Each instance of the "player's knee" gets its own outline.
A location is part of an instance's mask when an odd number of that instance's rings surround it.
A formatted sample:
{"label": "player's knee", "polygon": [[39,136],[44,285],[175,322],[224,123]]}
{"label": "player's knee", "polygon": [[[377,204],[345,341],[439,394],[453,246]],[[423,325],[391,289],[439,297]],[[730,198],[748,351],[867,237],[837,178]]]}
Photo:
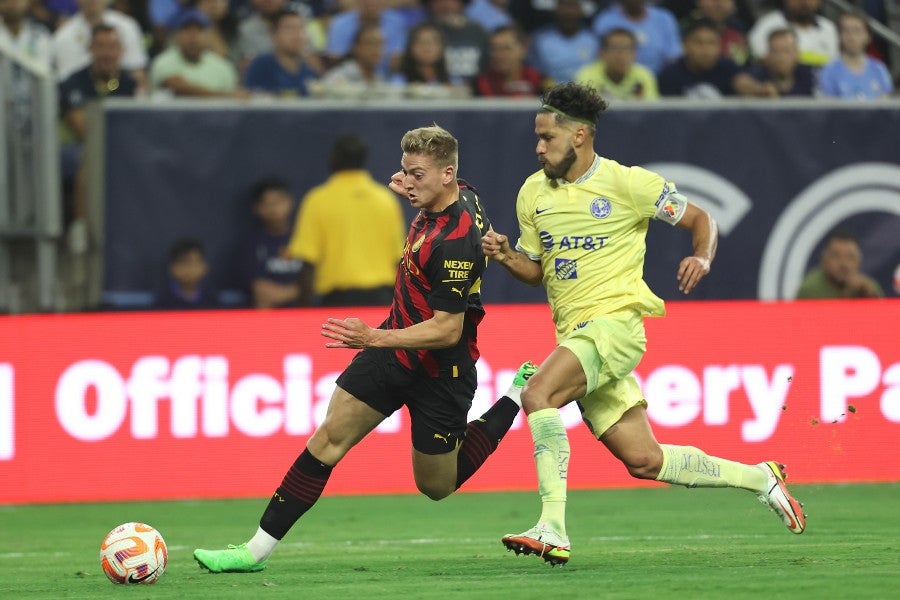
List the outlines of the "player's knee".
{"label": "player's knee", "polygon": [[351,445],[347,443],[346,437],[339,432],[332,431],[335,429],[324,425],[317,429],[308,441],[307,446],[311,453],[319,460],[327,463],[333,465],[337,464],[349,450]]}
{"label": "player's knee", "polygon": [[455,491],[455,486],[434,482],[418,482],[417,480],[416,484],[419,491],[431,500],[438,501],[447,497]]}
{"label": "player's knee", "polygon": [[622,461],[632,477],[640,479],[646,479],[653,480],[658,476],[662,465],[662,457],[661,453],[651,452],[636,452],[623,457]]}
{"label": "player's knee", "polygon": [[521,394],[522,406],[526,414],[530,414],[533,412],[549,407],[547,395],[543,394],[540,388],[526,384]]}

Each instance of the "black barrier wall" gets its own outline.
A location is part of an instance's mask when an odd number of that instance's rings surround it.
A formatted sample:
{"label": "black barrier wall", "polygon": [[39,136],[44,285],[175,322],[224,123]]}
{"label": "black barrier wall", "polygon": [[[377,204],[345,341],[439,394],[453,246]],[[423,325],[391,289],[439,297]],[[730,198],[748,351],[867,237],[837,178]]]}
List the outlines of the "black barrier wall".
{"label": "black barrier wall", "polygon": [[[250,225],[248,189],[258,178],[275,175],[285,178],[298,198],[327,177],[327,155],[332,139],[347,131],[359,132],[372,146],[368,168],[385,183],[400,164],[399,140],[407,129],[438,122],[460,140],[460,176],[477,186],[496,230],[517,237],[514,203],[521,181],[537,169],[533,119],[538,102],[389,105],[358,108],[320,104],[261,105],[177,102],[169,105],[112,102],[105,107],[105,234],[103,298],[109,305],[145,304],[162,281],[166,249],[176,237],[198,237],[206,244],[216,288],[227,290],[236,287],[231,272],[238,240]],[[819,244],[829,229],[843,223],[859,236],[865,257],[864,266],[892,294],[894,270],[900,259],[900,104],[724,103],[698,106],[678,102],[611,108],[600,120],[595,147],[600,156],[657,170],[718,219],[722,238],[713,272],[693,296],[706,299],[791,298],[806,268],[815,261]],[[648,235],[646,277],[652,288],[665,299],[679,299],[675,274],[678,262],[691,251],[689,233],[654,223]],[[502,268],[492,267],[485,278],[484,297],[489,302],[542,301],[544,292],[516,283]],[[341,235],[340,223],[333,224],[333,235]]]}

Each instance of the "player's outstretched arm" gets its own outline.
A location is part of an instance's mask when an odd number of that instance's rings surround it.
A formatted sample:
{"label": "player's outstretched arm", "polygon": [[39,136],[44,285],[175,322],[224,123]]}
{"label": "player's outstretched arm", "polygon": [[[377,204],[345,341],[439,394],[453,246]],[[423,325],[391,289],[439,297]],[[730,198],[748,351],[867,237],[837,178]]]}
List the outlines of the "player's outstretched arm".
{"label": "player's outstretched arm", "polygon": [[714,219],[705,211],[693,204],[689,203],[684,214],[677,224],[678,227],[691,231],[694,254],[685,258],[680,263],[677,275],[680,290],[687,294],[693,290],[703,277],[709,273],[717,248],[718,238],[717,225]]}
{"label": "player's outstretched arm", "polygon": [[358,318],[339,319],[329,318],[322,326],[321,335],[335,341],[326,343],[326,348],[349,348],[360,349],[369,347],[403,349],[437,349],[450,347],[458,342],[462,334],[465,312],[453,313],[435,310],[432,318],[403,329],[380,329],[372,328]]}
{"label": "player's outstretched arm", "polygon": [[492,260],[501,264],[516,278],[532,286],[540,285],[543,273],[540,263],[531,260],[527,255],[512,248],[506,235],[499,234],[491,229],[482,239],[482,249],[484,254]]}

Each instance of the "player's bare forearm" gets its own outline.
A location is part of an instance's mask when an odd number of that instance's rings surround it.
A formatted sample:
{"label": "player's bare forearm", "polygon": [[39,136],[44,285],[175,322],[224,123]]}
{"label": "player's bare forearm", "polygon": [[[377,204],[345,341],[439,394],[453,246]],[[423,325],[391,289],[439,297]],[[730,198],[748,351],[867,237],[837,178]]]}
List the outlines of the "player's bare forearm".
{"label": "player's bare forearm", "polygon": [[357,318],[340,319],[330,318],[322,326],[322,335],[335,341],[326,343],[327,348],[380,348],[417,350],[438,349],[449,347],[457,343],[462,333],[464,317],[465,313],[449,313],[435,310],[435,315],[430,319],[403,329],[380,329],[372,328]]}
{"label": "player's bare forearm", "polygon": [[694,256],[712,262],[716,253],[718,241],[718,233],[717,224],[713,218],[704,211],[701,212],[694,221],[691,228],[692,236],[692,243],[694,251]]}
{"label": "player's bare forearm", "polygon": [[504,260],[498,261],[503,266],[517,279],[531,286],[538,286],[542,283],[543,271],[540,263],[533,261],[525,254],[514,249],[511,254],[506,256]]}
{"label": "player's bare forearm", "polygon": [[438,349],[450,347],[457,343],[462,335],[463,323],[465,313],[437,313],[430,319],[403,329],[393,329],[379,330],[379,337],[373,342],[373,347],[401,349]]}
{"label": "player's bare forearm", "polygon": [[533,286],[540,285],[543,275],[543,271],[540,263],[533,261],[525,254],[510,247],[508,236],[490,230],[482,239],[482,252],[493,261],[503,265],[516,279]]}
{"label": "player's bare forearm", "polygon": [[687,210],[677,226],[692,232],[693,255],[685,258],[680,263],[677,275],[680,290],[686,294],[690,293],[709,272],[717,249],[718,237],[717,225],[714,219],[705,211],[693,204],[689,204]]}

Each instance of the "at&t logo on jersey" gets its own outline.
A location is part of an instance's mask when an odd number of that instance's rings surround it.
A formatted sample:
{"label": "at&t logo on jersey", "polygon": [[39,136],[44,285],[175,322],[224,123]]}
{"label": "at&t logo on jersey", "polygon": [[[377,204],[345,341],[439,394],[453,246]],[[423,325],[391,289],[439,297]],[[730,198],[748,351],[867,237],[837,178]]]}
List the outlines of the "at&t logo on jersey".
{"label": "at&t logo on jersey", "polygon": [[538,234],[545,251],[549,252],[557,248],[560,250],[568,250],[579,249],[587,251],[592,251],[600,249],[607,245],[609,238],[607,235],[564,235],[560,237],[558,242],[550,232],[542,231]]}
{"label": "at&t logo on jersey", "polygon": [[556,279],[560,280],[577,279],[577,262],[578,261],[560,258],[556,258],[555,261],[555,271]]}
{"label": "at&t logo on jersey", "polygon": [[561,250],[566,250],[579,249],[587,251],[593,251],[604,247],[607,243],[609,236],[595,235],[565,235],[559,241],[558,248]]}

